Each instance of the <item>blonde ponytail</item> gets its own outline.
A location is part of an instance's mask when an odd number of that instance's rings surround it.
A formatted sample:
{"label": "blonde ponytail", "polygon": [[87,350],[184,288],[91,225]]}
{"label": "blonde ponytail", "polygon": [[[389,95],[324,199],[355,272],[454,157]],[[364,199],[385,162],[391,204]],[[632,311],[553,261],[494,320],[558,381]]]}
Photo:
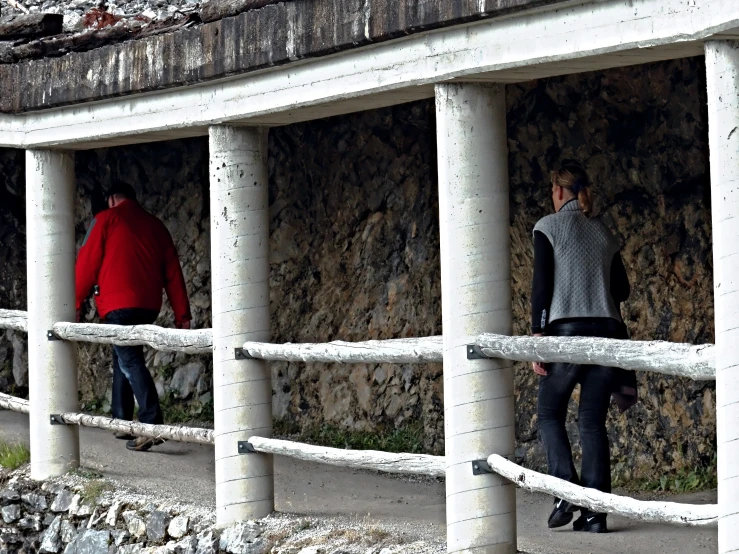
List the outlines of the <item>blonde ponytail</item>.
{"label": "blonde ponytail", "polygon": [[577,198],[583,214],[587,217],[592,216],[593,206],[593,196],[587,174],[581,166],[575,162],[567,162],[558,170],[551,173],[552,182],[555,186],[559,186],[571,192],[573,196]]}

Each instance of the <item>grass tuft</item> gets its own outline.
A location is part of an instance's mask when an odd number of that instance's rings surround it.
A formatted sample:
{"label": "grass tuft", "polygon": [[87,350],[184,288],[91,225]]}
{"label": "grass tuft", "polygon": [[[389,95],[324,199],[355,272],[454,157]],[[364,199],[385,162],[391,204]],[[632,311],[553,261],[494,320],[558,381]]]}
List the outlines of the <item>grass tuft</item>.
{"label": "grass tuft", "polygon": [[3,442],[0,442],[0,466],[10,470],[14,470],[26,464],[30,461],[30,453],[27,447],[21,444],[11,444]]}
{"label": "grass tuft", "polygon": [[112,485],[109,483],[102,480],[94,480],[85,484],[80,496],[84,503],[89,504],[96,504],[104,492],[112,490]]}

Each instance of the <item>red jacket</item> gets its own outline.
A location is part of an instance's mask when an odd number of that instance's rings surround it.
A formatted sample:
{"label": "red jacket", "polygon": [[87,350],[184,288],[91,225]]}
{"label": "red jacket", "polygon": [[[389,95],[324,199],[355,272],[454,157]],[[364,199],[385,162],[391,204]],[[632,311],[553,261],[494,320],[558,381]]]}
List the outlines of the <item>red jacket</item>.
{"label": "red jacket", "polygon": [[189,304],[185,283],[175,247],[170,234],[162,222],[147,212],[135,201],[127,200],[115,207],[99,213],[93,220],[78,256],[76,266],[76,306],[78,311],[97,283],[100,295],[95,298],[98,313],[103,319],[110,311],[126,308],[143,308],[159,311],[162,304],[162,289],[166,292],[174,311],[176,324],[191,319]]}

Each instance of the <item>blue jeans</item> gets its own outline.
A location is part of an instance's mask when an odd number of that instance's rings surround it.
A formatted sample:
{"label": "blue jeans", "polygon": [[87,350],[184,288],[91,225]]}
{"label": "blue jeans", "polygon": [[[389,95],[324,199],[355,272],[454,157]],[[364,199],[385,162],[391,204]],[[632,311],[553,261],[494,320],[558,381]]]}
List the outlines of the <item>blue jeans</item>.
{"label": "blue jeans", "polygon": [[[139,406],[138,419],[141,423],[160,424],[164,422],[159,402],[158,394],[152,377],[146,366],[142,346],[122,346],[114,345],[113,353],[112,414],[114,418],[131,421],[134,414],[134,397]],[[152,324],[158,316],[158,312],[153,310],[134,308],[127,308],[109,312],[105,318],[105,324],[132,325]]]}
{"label": "blue jeans", "polygon": [[[537,410],[540,435],[547,454],[549,474],[568,481],[605,492],[611,492],[610,447],[606,426],[606,421],[611,395],[618,375],[613,368],[593,365],[578,365],[566,363],[552,363],[546,365],[548,374],[540,378]],[[621,324],[601,321],[592,322],[582,321],[550,325],[546,334],[556,336],[599,336],[609,338],[620,338]],[[568,403],[577,383],[581,384],[578,418],[582,456],[582,465],[579,478],[573,462],[571,447],[565,426]]]}

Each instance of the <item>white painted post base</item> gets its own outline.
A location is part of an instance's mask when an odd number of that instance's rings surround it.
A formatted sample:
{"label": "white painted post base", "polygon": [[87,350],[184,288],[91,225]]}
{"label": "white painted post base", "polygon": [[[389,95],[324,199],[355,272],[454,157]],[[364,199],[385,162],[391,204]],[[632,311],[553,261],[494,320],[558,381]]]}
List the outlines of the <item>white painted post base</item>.
{"label": "white painted post base", "polygon": [[77,426],[50,425],[50,415],[65,412],[77,412],[79,407],[76,344],[59,341],[49,341],[46,333],[58,321],[75,321],[75,271],[74,204],[75,196],[74,157],[69,153],[29,150],[26,154],[26,193],[28,338],[30,421],[31,478],[40,480],[60,475],[79,465],[79,432]]}
{"label": "white painted post base", "polygon": [[444,84],[436,86],[436,101],[441,249],[446,474],[448,552],[512,554],[517,552],[515,486],[496,474],[473,476],[471,461],[487,459],[493,453],[508,456],[514,453],[514,410],[512,362],[503,360],[466,360],[466,348],[483,332],[511,335],[510,243],[506,121],[504,88],[497,85]]}
{"label": "white painted post base", "polygon": [[262,360],[235,360],[235,350],[248,341],[269,342],[269,231],[266,129],[217,126],[209,129],[210,147],[211,235],[212,281],[214,426],[215,445],[217,524],[223,527],[235,522],[265,517],[274,510],[273,457],[267,454],[238,454],[238,441],[245,441],[252,436],[272,437],[272,390],[269,364]]}
{"label": "white painted post base", "polygon": [[735,354],[739,340],[739,42],[716,41],[705,44],[708,98],[710,163],[712,199],[716,365],[719,532],[719,554],[739,552],[739,447],[739,357]]}

